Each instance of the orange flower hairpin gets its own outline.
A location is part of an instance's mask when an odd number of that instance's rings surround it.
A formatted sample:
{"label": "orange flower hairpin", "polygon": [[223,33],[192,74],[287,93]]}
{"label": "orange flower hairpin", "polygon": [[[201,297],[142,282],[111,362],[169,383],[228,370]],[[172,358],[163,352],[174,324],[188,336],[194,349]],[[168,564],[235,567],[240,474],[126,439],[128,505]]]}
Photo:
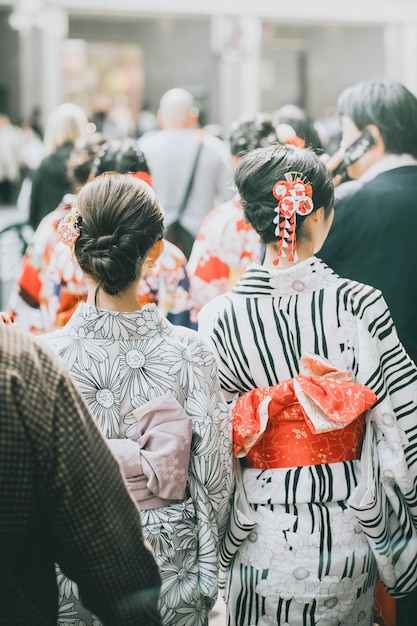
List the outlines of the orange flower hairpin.
{"label": "orange flower hairpin", "polygon": [[277,258],[272,262],[277,266],[282,255],[290,262],[296,263],[298,259],[297,253],[296,232],[296,214],[306,216],[313,211],[314,207],[312,199],[312,187],[310,183],[303,180],[303,175],[296,172],[292,172],[285,175],[286,180],[276,182],[272,190],[274,197],[278,200],[278,204],[275,210],[277,214],[273,221],[277,225],[275,231],[278,238],[278,243]]}

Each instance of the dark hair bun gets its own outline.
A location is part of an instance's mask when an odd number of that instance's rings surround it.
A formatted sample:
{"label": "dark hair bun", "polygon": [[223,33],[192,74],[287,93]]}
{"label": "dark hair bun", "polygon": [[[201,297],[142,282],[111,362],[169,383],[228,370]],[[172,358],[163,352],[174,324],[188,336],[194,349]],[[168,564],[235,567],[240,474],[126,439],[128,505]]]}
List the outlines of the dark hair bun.
{"label": "dark hair bun", "polygon": [[[326,213],[332,209],[334,190],[331,174],[312,149],[303,149],[288,145],[278,145],[254,150],[243,156],[235,172],[235,182],[244,211],[246,219],[258,233],[265,244],[273,242],[277,239],[275,232],[276,225],[273,220],[276,216],[277,201],[272,192],[275,183],[286,179],[286,174],[294,172],[299,173],[302,180],[310,183],[312,187],[314,210],[324,206]],[[302,227],[305,217],[297,215],[297,235],[302,234]]]}
{"label": "dark hair bun", "polygon": [[272,119],[267,113],[259,114],[254,117],[234,122],[231,127],[230,138],[230,148],[233,155],[240,155],[246,152],[257,148],[269,146],[279,142]]}
{"label": "dark hair bun", "polygon": [[86,185],[79,194],[77,201],[78,210],[82,218],[82,224],[75,248],[75,253],[81,269],[95,281],[107,294],[114,295],[122,292],[135,280],[139,277],[143,261],[155,242],[162,238],[164,229],[163,212],[153,191],[147,184],[128,175],[104,174]]}

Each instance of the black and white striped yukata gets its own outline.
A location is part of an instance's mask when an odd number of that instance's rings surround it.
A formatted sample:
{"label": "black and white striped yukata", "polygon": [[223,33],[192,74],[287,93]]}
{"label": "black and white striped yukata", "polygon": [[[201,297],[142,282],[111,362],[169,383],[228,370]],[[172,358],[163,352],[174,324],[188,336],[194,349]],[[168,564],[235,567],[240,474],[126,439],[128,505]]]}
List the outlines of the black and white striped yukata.
{"label": "black and white striped yukata", "polygon": [[[199,317],[199,330],[212,345],[218,358],[222,388],[229,399],[254,388],[271,386],[298,375],[300,356],[307,351],[327,358],[339,370],[352,372],[353,379],[372,388],[379,400],[367,415],[383,427],[387,417],[393,432],[405,434],[410,442],[417,440],[417,370],[399,342],[391,317],[381,293],[369,286],[341,278],[319,259],[311,257],[289,269],[275,270],[252,264],[231,291],[215,299],[203,308]],[[261,470],[244,468],[243,483],[257,525],[249,537],[239,548],[230,567],[226,592],[229,626],[315,626],[358,625],[369,626],[372,622],[377,565],[369,544],[348,501],[361,479],[361,460],[326,464],[324,449],[322,465]],[[406,478],[416,485],[417,454],[416,443],[409,446],[414,452],[403,455]],[[383,472],[397,472],[389,452],[381,463]],[[386,444],[390,446],[390,435],[387,429]],[[294,428],[294,442],[298,436]]]}

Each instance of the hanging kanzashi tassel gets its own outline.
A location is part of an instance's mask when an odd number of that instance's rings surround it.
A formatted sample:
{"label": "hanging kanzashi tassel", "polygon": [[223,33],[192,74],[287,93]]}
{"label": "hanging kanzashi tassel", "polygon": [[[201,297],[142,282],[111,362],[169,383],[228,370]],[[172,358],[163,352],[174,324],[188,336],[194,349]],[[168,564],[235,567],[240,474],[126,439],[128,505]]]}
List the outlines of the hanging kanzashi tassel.
{"label": "hanging kanzashi tassel", "polygon": [[275,233],[278,239],[277,252],[277,258],[273,261],[274,265],[278,265],[281,257],[285,256],[289,262],[296,263],[298,259],[297,254],[296,231],[296,215],[307,215],[313,211],[314,207],[312,199],[312,189],[311,184],[303,180],[303,175],[296,172],[292,172],[285,175],[286,180],[276,182],[272,190],[274,197],[278,200],[278,204],[275,210],[277,214],[273,221],[276,225]]}

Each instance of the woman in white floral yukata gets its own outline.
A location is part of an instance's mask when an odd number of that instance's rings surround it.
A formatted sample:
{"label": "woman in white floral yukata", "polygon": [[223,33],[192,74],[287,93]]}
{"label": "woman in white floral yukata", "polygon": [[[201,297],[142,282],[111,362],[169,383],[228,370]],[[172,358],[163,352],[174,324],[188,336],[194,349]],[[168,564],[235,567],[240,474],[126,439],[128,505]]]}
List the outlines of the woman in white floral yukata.
{"label": "woman in white floral yukata", "polygon": [[407,593],[417,585],[417,369],[401,344],[381,292],[367,285],[339,277],[314,254],[319,251],[331,226],[333,211],[333,186],[331,175],[313,151],[289,146],[275,146],[253,150],[243,157],[234,176],[245,216],[267,247],[263,265],[252,264],[229,292],[212,300],[199,314],[199,331],[210,340],[217,354],[222,388],[231,401],[236,400],[232,412],[234,454],[243,462],[242,479],[247,498],[246,517],[255,526],[248,537],[230,543],[221,565],[228,572],[227,607],[229,626],[371,626],[377,573],[391,594]]}
{"label": "woman in white floral yukata", "polygon": [[[59,352],[69,367],[75,382],[123,469],[132,495],[138,502],[145,535],[152,547],[163,578],[160,607],[164,625],[205,626],[217,595],[218,577],[218,549],[228,520],[230,495],[233,487],[230,418],[219,387],[215,358],[194,330],[173,325],[163,317],[154,303],[139,309],[137,297],[137,285],[142,272],[155,264],[163,248],[164,214],[153,191],[145,182],[128,175],[102,174],[79,191],[76,206],[60,225],[61,238],[71,247],[88,283],[88,302],[81,303],[65,327],[42,337]],[[59,572],[59,624],[97,625],[97,619],[82,609],[75,584]]]}

